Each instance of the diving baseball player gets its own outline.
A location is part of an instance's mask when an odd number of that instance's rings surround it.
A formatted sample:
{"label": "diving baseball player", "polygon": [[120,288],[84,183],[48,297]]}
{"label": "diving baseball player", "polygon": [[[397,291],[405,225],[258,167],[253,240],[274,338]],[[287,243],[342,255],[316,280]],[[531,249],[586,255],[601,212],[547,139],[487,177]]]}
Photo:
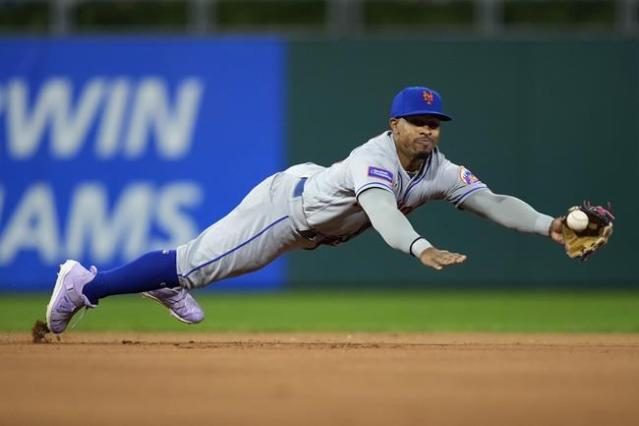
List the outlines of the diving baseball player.
{"label": "diving baseball player", "polygon": [[524,202],[511,196],[495,194],[469,170],[448,160],[439,149],[441,123],[452,119],[442,111],[441,96],[427,87],[406,87],[395,96],[390,111],[390,129],[354,149],[347,158],[328,167],[307,163],[293,166],[262,181],[226,216],[203,231],[199,236],[174,250],[150,252],[128,264],[112,270],[98,271],[93,267],[86,269],[76,261],[68,260],[61,266],[46,313],[46,323],[53,333],[63,333],[74,314],[82,308],[95,308],[101,298],[116,294],[140,293],[166,306],[177,319],[187,323],[199,323],[205,315],[189,291],[223,279],[259,269],[284,253],[298,248],[311,249],[323,245],[338,245],[356,236],[370,227],[374,228],[390,246],[416,258],[424,265],[438,270],[466,261],[466,255],[439,249],[414,229],[406,217],[407,213],[430,201],[445,200],[457,207],[518,231],[546,236],[562,244],[561,220],[539,213]]}

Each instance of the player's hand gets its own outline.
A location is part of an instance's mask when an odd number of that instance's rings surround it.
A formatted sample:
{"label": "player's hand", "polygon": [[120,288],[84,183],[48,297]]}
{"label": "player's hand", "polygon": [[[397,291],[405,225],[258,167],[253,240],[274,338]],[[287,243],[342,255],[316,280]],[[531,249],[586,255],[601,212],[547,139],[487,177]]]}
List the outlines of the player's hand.
{"label": "player's hand", "polygon": [[562,233],[562,228],[563,218],[559,217],[554,219],[551,223],[549,230],[549,237],[554,241],[559,244],[563,246],[564,244],[564,239]]}
{"label": "player's hand", "polygon": [[430,247],[421,252],[420,259],[423,265],[431,267],[437,270],[442,270],[444,267],[455,264],[462,263],[466,260],[466,256],[458,253],[448,252],[450,251],[436,249],[435,247]]}

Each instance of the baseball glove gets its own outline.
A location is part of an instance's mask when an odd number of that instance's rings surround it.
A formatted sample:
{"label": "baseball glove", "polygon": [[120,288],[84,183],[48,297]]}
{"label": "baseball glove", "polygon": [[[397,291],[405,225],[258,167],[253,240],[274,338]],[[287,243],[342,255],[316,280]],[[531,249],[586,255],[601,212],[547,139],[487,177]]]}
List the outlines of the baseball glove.
{"label": "baseball glove", "polygon": [[[584,201],[582,205],[569,208],[567,215],[563,217],[562,226],[562,232],[566,252],[569,257],[578,259],[584,261],[604,245],[607,243],[613,231],[613,221],[615,218],[610,211],[611,207],[609,203],[607,208],[600,206],[593,206],[590,202]],[[588,226],[583,231],[575,231],[568,226],[566,219],[568,214],[575,210],[580,210],[588,216]]]}

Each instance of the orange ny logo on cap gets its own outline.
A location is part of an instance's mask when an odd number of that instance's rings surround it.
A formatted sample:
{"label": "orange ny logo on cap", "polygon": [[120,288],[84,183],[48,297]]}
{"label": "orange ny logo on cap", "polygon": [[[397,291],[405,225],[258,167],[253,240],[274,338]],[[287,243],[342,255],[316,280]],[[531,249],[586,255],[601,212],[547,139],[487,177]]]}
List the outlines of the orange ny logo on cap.
{"label": "orange ny logo on cap", "polygon": [[432,92],[426,90],[424,91],[423,92],[423,98],[426,103],[430,105],[433,103],[433,99],[434,99]]}

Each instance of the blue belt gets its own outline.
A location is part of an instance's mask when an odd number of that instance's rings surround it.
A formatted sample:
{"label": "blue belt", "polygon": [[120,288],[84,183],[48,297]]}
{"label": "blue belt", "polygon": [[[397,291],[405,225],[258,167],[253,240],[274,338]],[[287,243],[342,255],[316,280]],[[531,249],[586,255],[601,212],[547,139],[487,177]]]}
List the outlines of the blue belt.
{"label": "blue belt", "polygon": [[[305,185],[307,178],[303,177],[299,179],[294,188],[293,194],[293,198],[301,197],[304,191]],[[309,240],[313,241],[317,239],[318,233],[312,229],[297,229],[300,235]],[[299,201],[299,207],[301,208],[301,200],[297,200],[296,203]],[[301,213],[303,216],[303,211]],[[316,246],[312,248],[316,248]]]}
{"label": "blue belt", "polygon": [[[342,242],[342,238],[324,236],[313,229],[304,229],[300,230],[298,229],[299,234],[303,237],[309,240],[313,241],[318,245],[334,245],[338,244]],[[293,193],[293,198],[299,197],[303,194],[307,177],[302,177],[296,184]],[[309,249],[317,248],[317,246],[314,247]]]}
{"label": "blue belt", "polygon": [[305,183],[307,179],[306,177],[302,177],[298,182],[294,188],[293,197],[298,197],[302,195],[304,191]]}

